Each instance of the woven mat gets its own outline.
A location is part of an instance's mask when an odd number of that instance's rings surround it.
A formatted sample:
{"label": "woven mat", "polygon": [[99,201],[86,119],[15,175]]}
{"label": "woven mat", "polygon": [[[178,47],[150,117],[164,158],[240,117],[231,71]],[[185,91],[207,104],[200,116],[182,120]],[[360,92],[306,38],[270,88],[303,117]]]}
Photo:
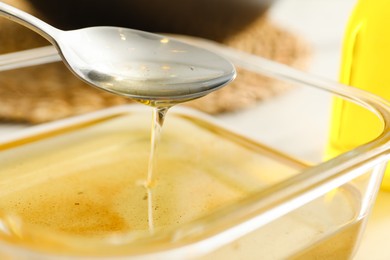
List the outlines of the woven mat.
{"label": "woven mat", "polygon": [[[100,109],[133,101],[98,90],[83,83],[70,73],[62,63],[56,63],[9,71],[0,72],[0,120],[40,123]],[[310,52],[305,42],[295,35],[276,25],[265,16],[261,16],[245,28],[228,38],[223,40],[223,44],[295,67],[304,68]],[[237,110],[251,106],[262,100],[269,98],[285,91],[289,86],[273,80],[239,69],[237,79],[231,84],[205,97],[184,104],[211,114]],[[0,23],[0,53],[5,53],[47,45],[46,40],[29,30],[17,24],[1,18]],[[35,14],[35,10],[24,1],[7,0],[13,5]]]}

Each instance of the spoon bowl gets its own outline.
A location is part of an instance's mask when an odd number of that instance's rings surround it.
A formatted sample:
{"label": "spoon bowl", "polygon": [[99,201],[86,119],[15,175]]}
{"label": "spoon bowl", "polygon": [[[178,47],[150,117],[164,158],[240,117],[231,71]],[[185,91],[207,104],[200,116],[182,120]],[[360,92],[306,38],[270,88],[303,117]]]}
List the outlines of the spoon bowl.
{"label": "spoon bowl", "polygon": [[57,49],[64,62],[75,75],[91,85],[110,92],[135,99],[145,103],[169,104],[182,102],[201,97],[225,85],[235,78],[235,68],[230,62],[214,53],[168,37],[132,29],[113,27],[93,27],[69,31],[62,31],[16,8],[0,2],[0,14],[37,32],[50,41]]}

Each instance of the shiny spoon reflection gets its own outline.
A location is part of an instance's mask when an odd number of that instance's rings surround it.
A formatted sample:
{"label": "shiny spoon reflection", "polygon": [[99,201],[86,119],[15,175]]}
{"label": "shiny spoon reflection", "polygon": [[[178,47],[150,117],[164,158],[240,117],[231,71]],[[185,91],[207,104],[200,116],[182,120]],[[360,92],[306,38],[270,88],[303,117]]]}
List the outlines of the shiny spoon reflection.
{"label": "shiny spoon reflection", "polygon": [[144,102],[177,103],[203,96],[225,85],[235,77],[235,70],[232,64],[223,58],[211,52],[164,36],[131,29],[112,27],[93,27],[69,31],[64,31],[57,29],[33,16],[6,4],[0,2],[0,14],[29,28],[42,35],[56,47],[64,62],[77,76],[89,84],[99,88],[119,95],[129,97]]}

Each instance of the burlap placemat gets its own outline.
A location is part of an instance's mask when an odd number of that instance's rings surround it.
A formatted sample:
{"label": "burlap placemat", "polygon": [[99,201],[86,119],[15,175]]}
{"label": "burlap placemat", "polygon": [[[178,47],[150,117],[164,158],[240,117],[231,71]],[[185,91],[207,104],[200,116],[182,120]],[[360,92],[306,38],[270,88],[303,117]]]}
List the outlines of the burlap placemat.
{"label": "burlap placemat", "polygon": [[[0,72],[0,120],[22,121],[37,123],[53,120],[125,103],[131,102],[131,100],[113,95],[86,85],[78,79],[61,63],[56,63],[9,71]],[[265,16],[262,16],[239,32],[223,40],[223,43],[235,48],[242,50],[292,66],[302,68],[308,59],[309,53],[307,46],[299,37],[276,25]],[[244,108],[252,105],[262,100],[283,92],[288,86],[279,82],[239,69],[237,79],[229,85],[205,97],[187,103],[187,105],[209,113],[220,113]],[[33,32],[11,21],[0,18],[0,53],[5,53],[47,45],[45,40]],[[8,0],[7,2],[33,14],[40,15],[26,1],[18,0]]]}

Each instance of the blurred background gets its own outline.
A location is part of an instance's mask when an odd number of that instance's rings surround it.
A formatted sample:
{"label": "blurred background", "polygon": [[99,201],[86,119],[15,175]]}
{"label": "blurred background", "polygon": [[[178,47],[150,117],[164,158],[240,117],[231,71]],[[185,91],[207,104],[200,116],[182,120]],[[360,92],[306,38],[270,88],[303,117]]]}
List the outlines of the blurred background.
{"label": "blurred background", "polygon": [[[247,50],[308,71],[319,76],[334,80],[338,79],[341,46],[345,27],[348,19],[356,0],[281,0],[271,1],[247,0],[248,4],[237,8],[237,0],[217,0],[215,8],[222,3],[227,3],[231,8],[226,9],[223,18],[231,12],[239,11],[248,14],[231,20],[223,19],[217,22],[217,27],[205,31],[201,30],[208,23],[208,19],[216,15],[209,9],[196,9],[195,13],[204,17],[199,20],[191,20],[186,24],[178,24],[172,27],[170,33],[187,33],[183,28],[190,28],[194,35],[210,38],[237,47],[248,48]],[[369,222],[367,230],[356,258],[357,260],[374,259],[380,260],[390,259],[390,251],[387,247],[387,237],[390,232],[390,193],[381,192]],[[30,0],[40,12],[46,13],[48,18],[61,28],[72,28],[89,25],[95,25],[95,21],[90,18],[89,14],[81,15],[77,9],[68,8],[73,1],[65,1],[61,2],[46,0]],[[179,5],[171,8],[170,12],[161,17],[161,23],[152,25],[148,24],[147,20],[131,19],[132,23],[142,29],[165,32],[167,24],[172,24],[172,19],[177,18],[179,7],[189,1],[175,1]],[[250,37],[254,42],[250,44],[243,43],[239,32],[247,25],[253,22],[259,15],[267,18],[267,24],[271,23],[271,29],[262,22],[258,25],[264,27],[265,34],[261,34],[258,38]],[[307,100],[306,93],[299,90],[285,92],[285,98],[299,99],[303,102],[322,102],[324,109],[320,111],[308,111],[308,113],[316,113],[318,118],[329,118],[330,108],[330,99],[320,96],[316,99]],[[308,135],[308,141],[321,143],[327,140],[318,140],[317,136],[326,136],[325,132],[328,131],[326,120],[322,120],[312,126],[316,128]],[[252,116],[251,112],[224,114],[217,117],[228,123],[236,122],[244,124]],[[0,125],[0,134],[4,135],[26,127],[26,124],[3,121]],[[159,1],[150,1],[152,7],[150,15],[157,15],[162,6],[152,4]],[[109,14],[111,10],[100,1],[101,5],[99,17],[104,17],[105,13]],[[87,7],[97,1],[75,1],[74,5],[83,4]],[[117,16],[118,20],[110,21],[115,25],[127,17]],[[283,33],[291,34],[288,39],[278,40]],[[303,55],[304,65],[294,62],[300,59]],[[53,8],[57,10],[57,15],[50,15]],[[293,129],[293,131],[304,131],[304,127]],[[294,42],[293,48],[284,44]],[[276,50],[268,48],[275,45],[279,46]],[[67,23],[71,16],[74,23]],[[141,9],[133,9],[135,13],[139,13]],[[117,1],[113,0],[109,2],[115,5]],[[238,37],[227,37],[233,34]],[[206,0],[197,3],[210,2]],[[256,44],[257,39],[262,44]],[[261,49],[257,46],[267,46]],[[284,55],[275,55],[280,52]],[[61,5],[65,3],[67,7]],[[100,22],[105,23],[104,19]]]}

